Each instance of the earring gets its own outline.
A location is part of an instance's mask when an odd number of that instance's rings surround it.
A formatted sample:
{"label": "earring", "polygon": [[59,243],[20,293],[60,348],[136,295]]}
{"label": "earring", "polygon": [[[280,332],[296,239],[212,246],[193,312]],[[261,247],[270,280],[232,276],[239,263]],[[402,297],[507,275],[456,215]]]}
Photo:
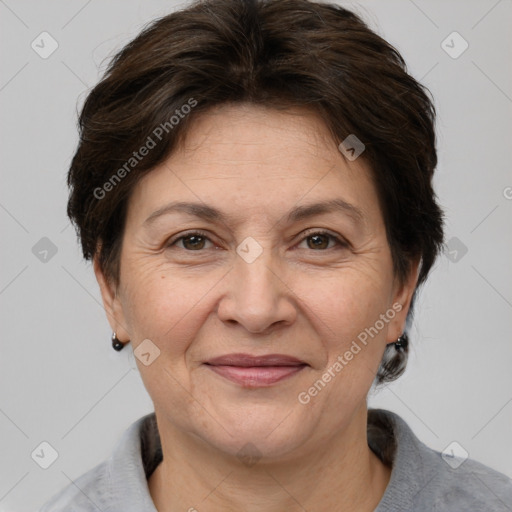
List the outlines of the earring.
{"label": "earring", "polygon": [[403,333],[397,340],[394,344],[397,351],[399,351],[407,349],[408,345],[408,337],[406,333]]}
{"label": "earring", "polygon": [[118,339],[115,332],[113,332],[112,337],[112,346],[114,350],[119,351],[123,349],[124,348],[124,344]]}

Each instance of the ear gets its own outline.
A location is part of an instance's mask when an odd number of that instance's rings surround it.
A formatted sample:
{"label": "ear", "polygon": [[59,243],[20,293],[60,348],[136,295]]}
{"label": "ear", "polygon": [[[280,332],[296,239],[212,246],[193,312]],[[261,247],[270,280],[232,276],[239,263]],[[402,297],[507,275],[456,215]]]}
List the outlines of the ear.
{"label": "ear", "polygon": [[401,282],[395,279],[395,283],[392,302],[390,306],[397,313],[389,323],[386,342],[393,343],[403,334],[405,328],[407,315],[409,311],[411,303],[417,283],[420,260],[419,258],[412,263],[408,274],[405,279]]}
{"label": "ear", "polygon": [[122,304],[117,292],[117,287],[109,281],[101,268],[97,256],[94,256],[93,263],[94,272],[100,288],[103,303],[107,318],[113,332],[115,332],[118,339],[123,342],[128,342],[130,339],[130,335],[126,327],[127,323],[125,317]]}

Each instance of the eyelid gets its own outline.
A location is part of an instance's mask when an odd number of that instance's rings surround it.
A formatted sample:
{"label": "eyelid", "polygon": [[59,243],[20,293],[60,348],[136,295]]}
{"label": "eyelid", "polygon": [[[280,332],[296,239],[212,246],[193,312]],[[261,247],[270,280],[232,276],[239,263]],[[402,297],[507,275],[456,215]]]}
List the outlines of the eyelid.
{"label": "eyelid", "polygon": [[[338,246],[351,248],[351,244],[343,237],[324,228],[311,228],[304,231],[300,234],[301,238],[297,243],[301,243],[309,236],[316,234],[317,235],[325,235],[330,237],[337,242]],[[173,246],[182,239],[194,235],[198,235],[213,243],[214,243],[208,233],[200,229],[194,229],[181,233],[165,242],[165,247]],[[197,251],[186,251],[189,252],[202,252],[202,249]],[[326,249],[322,250],[317,251],[325,253]]]}
{"label": "eyelid", "polygon": [[[168,247],[175,245],[180,240],[189,236],[195,235],[199,235],[213,243],[209,234],[201,229],[193,229],[188,231],[180,233],[177,236],[169,238],[163,246]],[[193,252],[192,250],[188,252]],[[199,252],[201,251],[196,251]]]}
{"label": "eyelid", "polygon": [[[315,235],[325,235],[330,237],[336,241],[339,246],[351,248],[350,242],[340,235],[327,229],[323,228],[311,228],[302,232],[300,242],[304,241],[308,236]],[[323,252],[322,250],[317,252]]]}

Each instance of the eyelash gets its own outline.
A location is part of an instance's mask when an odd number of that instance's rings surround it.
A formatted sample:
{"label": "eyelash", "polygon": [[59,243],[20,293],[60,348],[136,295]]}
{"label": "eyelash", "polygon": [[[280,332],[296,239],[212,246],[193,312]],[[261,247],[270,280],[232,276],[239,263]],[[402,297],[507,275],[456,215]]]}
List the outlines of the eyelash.
{"label": "eyelash", "polygon": [[[330,238],[336,242],[340,247],[345,248],[349,247],[349,243],[343,239],[335,235],[328,231],[322,230],[311,230],[313,231],[306,232],[305,236],[301,239],[299,243],[314,235],[321,235],[326,236]],[[193,231],[187,232],[179,237],[166,243],[166,248],[170,248],[176,245],[179,241],[192,236],[197,235],[213,243],[210,239],[206,233],[200,230]],[[187,252],[201,252],[206,249],[192,250],[185,249],[179,248]],[[333,247],[327,249],[319,249],[318,252],[324,252],[335,248]],[[314,251],[313,249],[310,250]]]}

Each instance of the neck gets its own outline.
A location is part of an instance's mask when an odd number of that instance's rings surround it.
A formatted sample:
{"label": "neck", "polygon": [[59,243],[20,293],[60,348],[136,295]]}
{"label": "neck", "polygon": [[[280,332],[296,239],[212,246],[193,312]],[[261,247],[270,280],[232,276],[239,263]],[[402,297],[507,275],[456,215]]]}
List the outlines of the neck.
{"label": "neck", "polygon": [[227,457],[214,451],[205,450],[203,445],[186,433],[165,428],[158,422],[164,458],[149,479],[148,484],[151,495],[158,512],[175,512],[185,510],[207,512],[230,511],[265,512],[297,511],[325,512],[335,510],[366,512],[374,511],[382,497],[391,475],[391,469],[384,465],[368,447],[366,436],[367,411],[364,405],[354,416],[349,425],[334,437],[312,451],[285,462],[269,462],[259,461],[253,465],[244,465],[235,457]]}

